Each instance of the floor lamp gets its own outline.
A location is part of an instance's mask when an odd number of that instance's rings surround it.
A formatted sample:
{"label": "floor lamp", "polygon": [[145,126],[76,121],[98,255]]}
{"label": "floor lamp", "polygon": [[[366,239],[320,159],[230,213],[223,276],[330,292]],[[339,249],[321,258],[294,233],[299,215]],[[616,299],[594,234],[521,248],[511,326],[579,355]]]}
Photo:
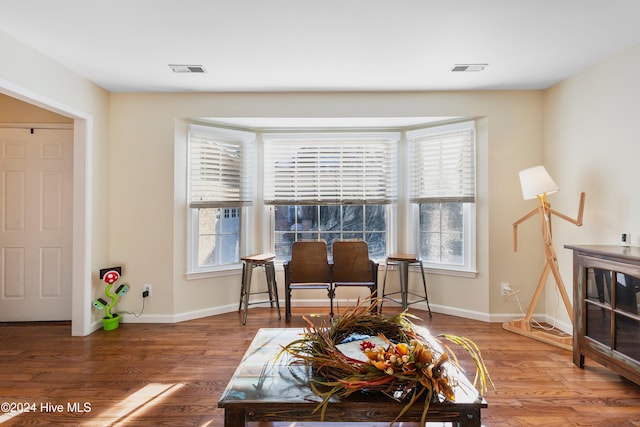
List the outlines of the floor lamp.
{"label": "floor lamp", "polygon": [[517,227],[521,224],[537,214],[541,217],[542,233],[546,260],[544,268],[527,311],[524,318],[505,323],[503,323],[503,328],[509,331],[533,338],[572,351],[572,336],[559,331],[538,327],[532,327],[531,321],[535,307],[548,278],[549,273],[552,273],[570,319],[573,323],[573,312],[571,304],[559,272],[557,259],[552,242],[551,216],[555,215],[578,226],[582,226],[582,221],[585,197],[585,193],[581,192],[578,217],[574,219],[552,209],[546,198],[549,194],[556,193],[559,189],[543,166],[537,166],[521,171],[519,175],[524,200],[538,198],[538,207],[513,223],[513,235],[514,251],[517,251]]}

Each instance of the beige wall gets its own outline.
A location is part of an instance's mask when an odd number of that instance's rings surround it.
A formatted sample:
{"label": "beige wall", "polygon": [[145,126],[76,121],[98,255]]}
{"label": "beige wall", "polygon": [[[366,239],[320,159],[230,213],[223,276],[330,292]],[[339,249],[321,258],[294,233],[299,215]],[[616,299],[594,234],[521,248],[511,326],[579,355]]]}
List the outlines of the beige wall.
{"label": "beige wall", "polygon": [[47,123],[66,123],[70,124],[73,123],[73,119],[64,116],[19,100],[12,97],[0,94],[0,123],[8,123],[12,124],[25,123],[36,123],[40,124]]}
{"label": "beige wall", "polygon": [[[519,310],[499,297],[500,282],[507,282],[520,291],[520,299],[526,307],[543,263],[539,224],[529,221],[519,228],[520,251],[513,253],[511,223],[535,207],[535,202],[522,200],[517,175],[519,170],[544,162],[562,190],[549,198],[555,208],[571,216],[575,215],[580,190],[588,192],[584,228],[558,221],[554,222],[554,239],[566,285],[570,289],[571,268],[570,253],[561,246],[572,243],[617,243],[619,232],[632,232],[634,246],[640,244],[640,227],[636,219],[640,205],[631,188],[639,171],[634,162],[639,148],[634,138],[639,86],[634,73],[640,63],[639,44],[546,91],[431,92],[427,93],[297,93],[110,94],[22,44],[0,33],[0,91],[66,117],[89,122],[87,146],[80,154],[87,165],[88,208],[86,249],[91,295],[101,292],[96,277],[99,268],[121,262],[133,291],[121,301],[121,308],[136,312],[140,306],[139,293],[144,282],[154,284],[154,292],[140,321],[172,321],[234,309],[238,299],[240,272],[211,279],[186,280],[185,138],[184,121],[196,117],[306,117],[467,116],[479,118],[478,163],[477,278],[429,275],[431,303],[439,311],[497,321],[513,318]],[[536,311],[553,317],[556,306],[555,292],[547,292]],[[92,295],[75,305],[89,305]],[[567,319],[559,312],[561,322]]]}
{"label": "beige wall", "polygon": [[[501,315],[511,318],[516,309],[504,303],[499,295],[499,284],[503,281],[518,283],[538,274],[531,261],[540,261],[538,248],[528,255],[526,249],[515,255],[512,250],[511,223],[532,207],[521,199],[517,174],[518,170],[542,162],[542,93],[537,91],[496,92],[373,93],[175,94],[111,94],[111,221],[110,225],[111,259],[126,264],[134,295],[138,295],[143,283],[153,283],[153,297],[147,303],[145,313],[152,319],[168,321],[238,308],[240,272],[212,279],[190,280],[186,279],[185,135],[183,130],[174,131],[183,120],[200,117],[344,117],[465,116],[481,118],[478,135],[478,274],[476,278],[429,275],[431,304],[438,310],[476,318],[501,320]],[[140,306],[136,298],[123,299],[122,306],[132,310]],[[522,239],[533,232],[524,230]],[[279,276],[280,288],[284,280]]]}
{"label": "beige wall", "polygon": [[[640,201],[635,186],[640,179],[640,169],[637,164],[640,157],[640,143],[636,127],[640,113],[640,79],[637,71],[640,66],[640,44],[636,44],[546,91],[544,98],[544,161],[561,191],[548,198],[555,209],[574,217],[577,211],[579,192],[586,191],[586,202],[583,227],[579,228],[562,220],[554,222],[554,240],[563,278],[568,289],[572,290],[572,253],[562,247],[566,244],[618,244],[620,233],[630,231],[633,246],[640,246]],[[546,302],[548,309],[555,305],[555,293],[547,292]]]}

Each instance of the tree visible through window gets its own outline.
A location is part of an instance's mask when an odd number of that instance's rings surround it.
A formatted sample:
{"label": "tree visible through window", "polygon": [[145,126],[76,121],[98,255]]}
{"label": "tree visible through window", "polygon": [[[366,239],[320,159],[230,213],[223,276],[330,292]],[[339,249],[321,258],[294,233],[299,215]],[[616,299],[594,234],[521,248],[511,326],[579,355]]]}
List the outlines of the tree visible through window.
{"label": "tree visible through window", "polygon": [[294,241],[307,240],[325,240],[330,251],[335,240],[362,240],[368,242],[370,258],[379,260],[384,259],[386,252],[387,231],[386,206],[382,205],[280,205],[274,207],[275,225],[274,229],[275,251],[278,258],[286,260],[291,257],[291,246]]}

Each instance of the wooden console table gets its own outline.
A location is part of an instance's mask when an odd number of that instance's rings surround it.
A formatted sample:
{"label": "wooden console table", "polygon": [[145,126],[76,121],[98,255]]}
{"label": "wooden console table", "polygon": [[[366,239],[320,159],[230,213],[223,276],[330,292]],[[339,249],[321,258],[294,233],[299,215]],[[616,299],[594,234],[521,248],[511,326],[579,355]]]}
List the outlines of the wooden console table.
{"label": "wooden console table", "polygon": [[640,384],[640,302],[638,298],[640,294],[640,248],[630,247],[596,245],[586,246],[572,246],[568,245],[564,247],[573,250],[574,306],[574,318],[573,363],[583,369],[586,356],[611,369],[635,383]]}
{"label": "wooden console table", "polygon": [[[308,367],[301,365],[291,365],[287,355],[274,364],[274,356],[286,345],[300,337],[304,330],[295,328],[273,328],[259,330],[219,400],[218,407],[225,409],[225,427],[245,427],[250,422],[298,421],[319,422],[321,418],[318,412],[312,413],[322,399],[312,391],[309,385],[310,372]],[[369,425],[386,421],[387,424],[396,417],[404,405],[385,396],[372,394],[366,395],[358,394],[345,399],[333,398],[327,408],[323,422],[365,422]],[[459,426],[481,426],[480,410],[487,407],[487,403],[461,372],[458,385],[455,389],[456,402],[431,402],[427,417],[427,421],[451,422]],[[418,403],[399,419],[399,421],[420,422],[423,405]]]}

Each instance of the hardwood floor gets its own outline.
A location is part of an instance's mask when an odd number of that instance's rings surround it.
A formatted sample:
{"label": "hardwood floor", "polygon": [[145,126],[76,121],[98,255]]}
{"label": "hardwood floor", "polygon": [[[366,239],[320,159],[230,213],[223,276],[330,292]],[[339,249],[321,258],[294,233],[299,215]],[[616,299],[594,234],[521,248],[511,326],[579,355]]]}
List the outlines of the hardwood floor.
{"label": "hardwood floor", "polygon": [[[0,412],[0,424],[9,426],[32,425],[104,426],[111,425],[140,426],[223,426],[223,411],[217,408],[217,400],[257,330],[262,327],[286,327],[283,315],[281,322],[270,308],[255,307],[250,309],[246,326],[242,326],[240,314],[231,313],[175,324],[123,324],[115,331],[98,331],[87,337],[70,337],[70,323],[34,323],[0,324],[0,401],[30,412]],[[479,345],[496,387],[485,395],[489,405],[482,413],[483,426],[640,426],[640,387],[588,359],[584,371],[573,365],[571,353],[503,330],[500,324],[489,324],[435,313],[430,321],[426,312],[412,310],[434,334],[443,332],[466,336]],[[325,313],[326,309],[294,309],[291,327],[303,327],[302,314]],[[278,426],[297,427],[323,424],[277,423]],[[392,314],[394,309],[385,306],[385,314]]]}

